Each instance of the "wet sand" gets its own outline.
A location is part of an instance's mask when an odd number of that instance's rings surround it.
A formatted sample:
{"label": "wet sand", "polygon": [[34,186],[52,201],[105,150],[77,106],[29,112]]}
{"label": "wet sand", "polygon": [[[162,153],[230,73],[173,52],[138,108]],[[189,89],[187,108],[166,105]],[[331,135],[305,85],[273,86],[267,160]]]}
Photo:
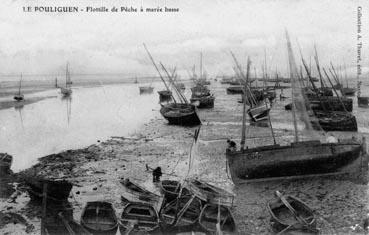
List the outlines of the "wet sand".
{"label": "wet sand", "polygon": [[[199,113],[203,123],[200,134],[193,165],[189,172],[189,177],[198,177],[216,185],[232,191],[237,195],[233,211],[240,234],[271,234],[268,221],[270,217],[266,208],[266,203],[274,199],[274,191],[276,190],[299,197],[314,209],[318,218],[318,226],[323,234],[363,234],[363,222],[369,212],[368,194],[369,190],[368,185],[359,184],[346,180],[329,177],[299,180],[277,181],[249,184],[237,188],[233,185],[226,172],[226,161],[225,157],[226,139],[231,138],[239,142],[241,127],[241,111],[242,105],[236,104],[238,96],[228,96],[218,95],[214,110],[201,110]],[[140,183],[149,189],[158,190],[156,186],[152,183],[151,172],[146,171],[146,163],[151,167],[161,166],[164,173],[163,179],[172,178],[184,178],[188,170],[189,151],[193,140],[192,136],[196,128],[188,128],[173,126],[169,126],[163,118],[159,117],[146,124],[135,134],[126,138],[122,137],[114,137],[107,141],[95,144],[83,149],[67,151],[57,155],[41,158],[40,163],[27,170],[47,175],[68,178],[75,184],[69,200],[74,209],[74,218],[79,221],[82,209],[86,201],[101,200],[112,202],[118,215],[122,212],[123,206],[120,197],[124,192],[124,187],[119,182],[121,177],[129,178],[133,181]],[[1,213],[12,212],[22,215],[33,227],[31,234],[40,234],[40,209],[29,204],[29,199],[26,193],[22,193],[14,203],[5,202],[7,199],[1,199]],[[272,143],[270,129],[264,127],[248,126],[247,130],[248,136],[252,136],[247,143],[251,146]],[[31,226],[7,224],[3,226],[0,223],[0,233],[19,231],[20,234],[29,232]],[[292,131],[279,128],[276,133],[278,143],[283,143],[293,139]]]}

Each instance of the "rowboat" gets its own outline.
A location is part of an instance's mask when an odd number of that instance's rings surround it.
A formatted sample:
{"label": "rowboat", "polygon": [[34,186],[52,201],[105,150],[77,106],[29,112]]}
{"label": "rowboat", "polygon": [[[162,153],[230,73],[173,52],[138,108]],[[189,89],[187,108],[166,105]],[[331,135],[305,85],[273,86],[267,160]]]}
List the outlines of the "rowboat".
{"label": "rowboat", "polygon": [[118,220],[116,216],[115,211],[111,203],[107,202],[99,201],[94,201],[92,202],[88,202],[83,210],[81,217],[81,225],[90,232],[94,234],[115,234],[118,227]]}
{"label": "rowboat", "polygon": [[250,117],[252,121],[256,122],[269,119],[268,118],[268,117],[270,110],[270,106],[266,104],[262,103],[259,103],[259,104],[252,107],[247,110],[247,112]]}
{"label": "rowboat", "polygon": [[212,185],[206,182],[194,179],[190,179],[186,181],[186,186],[190,192],[203,201],[211,203],[224,205],[228,206],[232,206],[234,201],[234,195],[227,191],[218,187]]}
{"label": "rowboat", "polygon": [[305,203],[299,199],[295,197],[291,196],[287,196],[281,195],[277,190],[276,194],[280,197],[274,202],[268,203],[267,207],[269,212],[271,216],[270,220],[272,229],[276,233],[281,234],[290,230],[298,230],[313,233],[318,233],[318,230],[316,228],[316,219],[314,215],[313,210]]}
{"label": "rowboat", "polygon": [[145,233],[151,232],[159,228],[159,216],[155,209],[149,204],[143,203],[133,202],[135,203],[129,203],[125,206],[121,215],[121,219],[120,221],[125,230],[125,234]]}
{"label": "rowboat", "polygon": [[128,202],[129,201],[130,202],[138,200],[140,201],[149,202],[158,202],[160,197],[160,196],[146,189],[135,183],[134,183],[127,178],[128,179],[124,179],[120,180],[120,182],[123,186],[124,185],[127,190],[131,195],[125,195]]}
{"label": "rowboat", "polygon": [[237,234],[237,231],[235,221],[231,212],[228,207],[215,204],[206,204],[202,210],[199,219],[199,223],[201,227],[209,233],[211,234],[215,234],[216,232],[220,230],[223,234]]}
{"label": "rowboat", "polygon": [[154,88],[150,86],[143,86],[139,87],[139,90],[140,94],[148,94],[152,93]]}
{"label": "rowboat", "polygon": [[369,97],[357,97],[358,99],[358,106],[361,107],[368,107],[369,105]]}
{"label": "rowboat", "polygon": [[[163,193],[167,202],[170,202],[178,197],[179,193],[181,189],[181,185],[179,181],[171,180],[162,180],[159,185],[160,188],[162,193]],[[186,195],[189,196],[190,194],[190,193],[186,188],[182,188],[182,195]]]}
{"label": "rowboat", "polygon": [[168,227],[165,229],[168,229],[172,227],[176,227],[185,230],[186,228],[190,228],[196,224],[198,220],[201,210],[202,204],[200,200],[193,195],[189,196],[182,196],[166,204],[162,209],[160,214],[161,220],[164,224],[164,227]]}

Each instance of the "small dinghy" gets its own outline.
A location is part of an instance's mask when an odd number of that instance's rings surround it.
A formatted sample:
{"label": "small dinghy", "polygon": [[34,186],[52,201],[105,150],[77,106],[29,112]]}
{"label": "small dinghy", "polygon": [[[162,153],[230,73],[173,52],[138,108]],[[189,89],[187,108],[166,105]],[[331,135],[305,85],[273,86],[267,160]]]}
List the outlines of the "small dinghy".
{"label": "small dinghy", "polygon": [[202,210],[199,218],[199,222],[200,226],[208,232],[208,233],[213,234],[220,230],[223,234],[236,234],[237,231],[235,221],[231,212],[228,207],[223,206],[215,204],[206,204]]}
{"label": "small dinghy", "polygon": [[[135,198],[141,201],[152,202],[152,201],[156,201],[158,200],[160,196],[142,187],[135,183],[134,183],[127,178],[125,179],[121,179],[120,183],[123,185],[124,185],[128,192],[132,194],[132,195],[129,196],[135,196]],[[129,201],[132,201],[132,198],[125,198]]]}
{"label": "small dinghy", "polygon": [[271,224],[273,231],[279,234],[292,230],[303,231],[313,233],[318,233],[316,226],[316,220],[313,213],[312,209],[306,204],[299,199],[295,197],[291,196],[286,196],[282,195],[278,190],[276,193],[278,200],[272,203],[268,203],[268,210],[271,215]]}
{"label": "small dinghy", "polygon": [[118,227],[118,220],[116,216],[115,211],[111,203],[100,201],[96,201],[92,202],[87,202],[87,203],[82,213],[81,218],[81,225],[85,228],[90,232],[94,234],[115,234]]}
{"label": "small dinghy", "polygon": [[144,203],[135,202],[133,203],[128,203],[123,210],[121,217],[121,223],[124,228],[125,232],[124,234],[134,234],[140,232],[151,232],[159,228],[159,216],[155,209],[151,205]]}
{"label": "small dinghy", "polygon": [[[167,202],[168,202],[172,201],[178,197],[181,187],[181,185],[179,181],[171,180],[162,180],[159,185],[162,193],[163,193]],[[183,188],[182,191],[182,195],[190,195],[190,192],[185,188]]]}
{"label": "small dinghy", "polygon": [[182,196],[165,205],[161,211],[160,215],[161,219],[164,223],[164,227],[177,227],[177,229],[182,231],[192,227],[197,223],[201,210],[202,205],[200,200],[193,195],[191,196]]}

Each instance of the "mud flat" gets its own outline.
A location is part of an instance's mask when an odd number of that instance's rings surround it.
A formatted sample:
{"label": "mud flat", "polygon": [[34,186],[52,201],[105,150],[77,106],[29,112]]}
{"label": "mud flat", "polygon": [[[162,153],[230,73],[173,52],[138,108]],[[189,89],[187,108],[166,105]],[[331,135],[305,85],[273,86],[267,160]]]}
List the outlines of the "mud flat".
{"label": "mud flat", "polygon": [[[219,90],[214,109],[200,112],[200,116],[203,121],[199,138],[198,147],[195,152],[194,163],[188,174],[192,177],[197,177],[228,190],[232,190],[237,196],[233,211],[240,234],[270,234],[269,217],[266,207],[267,202],[274,199],[274,190],[299,197],[314,209],[318,217],[318,226],[323,234],[357,234],[364,233],[363,222],[369,212],[369,187],[365,185],[337,178],[316,178],[301,180],[262,182],[235,187],[226,172],[226,164],[225,151],[227,138],[239,139],[241,127],[241,105],[237,104],[236,99],[224,96],[224,90]],[[74,218],[79,221],[82,209],[86,201],[103,200],[113,203],[118,215],[122,213],[123,205],[120,197],[125,189],[119,182],[122,177],[130,179],[143,185],[148,189],[159,190],[152,182],[152,173],[146,170],[146,164],[152,167],[161,166],[164,173],[163,179],[172,178],[182,178],[187,174],[188,168],[189,153],[195,128],[186,128],[168,125],[162,117],[151,120],[133,135],[128,137],[113,137],[107,141],[94,144],[86,148],[77,150],[71,150],[41,158],[38,164],[18,174],[39,174],[68,179],[74,184],[69,201],[74,210]],[[17,231],[21,234],[40,234],[40,208],[30,204],[27,193],[22,191],[13,204],[7,198],[1,199],[0,213],[9,215],[11,213],[21,216],[25,221],[16,224],[0,222],[0,234],[11,233]],[[247,134],[251,138],[247,140],[249,146],[268,144],[272,143],[269,128],[248,125]],[[278,143],[282,144],[292,140],[293,136],[291,131],[279,128],[276,132]]]}

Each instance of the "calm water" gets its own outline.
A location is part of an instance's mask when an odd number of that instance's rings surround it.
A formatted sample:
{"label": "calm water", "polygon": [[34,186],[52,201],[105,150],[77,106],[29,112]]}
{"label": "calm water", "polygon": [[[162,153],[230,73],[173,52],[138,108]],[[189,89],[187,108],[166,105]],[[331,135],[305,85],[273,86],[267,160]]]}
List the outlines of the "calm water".
{"label": "calm water", "polygon": [[26,95],[26,99],[30,97],[38,97],[55,96],[20,108],[0,109],[0,152],[6,152],[14,156],[12,168],[15,172],[28,167],[36,162],[37,158],[64,150],[84,147],[94,143],[98,140],[103,140],[113,136],[126,136],[134,133],[142,124],[159,115],[159,109],[157,89],[162,85],[156,82],[153,94],[139,95],[138,84],[111,85],[95,87],[74,87],[71,99],[63,99],[57,89]]}

